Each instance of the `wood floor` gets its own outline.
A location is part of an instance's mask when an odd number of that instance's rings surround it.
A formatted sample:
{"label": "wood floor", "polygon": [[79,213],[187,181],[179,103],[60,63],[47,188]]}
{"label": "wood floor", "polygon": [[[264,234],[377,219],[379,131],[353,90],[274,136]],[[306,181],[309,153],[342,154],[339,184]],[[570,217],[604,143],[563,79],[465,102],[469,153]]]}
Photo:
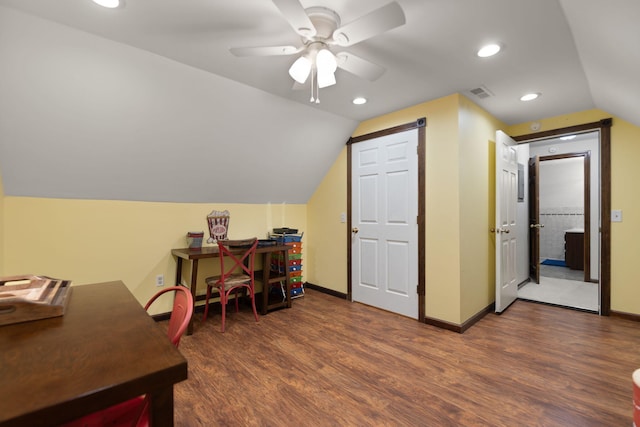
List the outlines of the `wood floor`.
{"label": "wood floor", "polygon": [[626,319],[608,317],[517,300],[503,315],[489,314],[464,333],[459,334],[307,289],[305,297],[293,301],[293,308],[271,312],[256,323],[248,307],[228,315],[226,334],[219,333],[220,315],[215,311],[203,325],[197,313],[194,335],[183,337],[179,348],[189,362],[189,379],[175,386],[175,420],[177,426],[587,426],[627,427],[632,425],[632,371],[640,366],[640,324]]}

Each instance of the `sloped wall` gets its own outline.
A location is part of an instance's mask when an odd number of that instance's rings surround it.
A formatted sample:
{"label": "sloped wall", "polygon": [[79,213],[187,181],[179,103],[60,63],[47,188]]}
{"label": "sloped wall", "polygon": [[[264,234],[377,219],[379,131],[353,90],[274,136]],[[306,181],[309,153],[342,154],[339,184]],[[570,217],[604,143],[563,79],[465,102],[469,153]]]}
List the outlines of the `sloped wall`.
{"label": "sloped wall", "polygon": [[[155,277],[164,274],[165,287],[175,283],[176,260],[170,253],[171,249],[186,247],[186,232],[191,231],[207,231],[206,215],[214,210],[230,210],[229,238],[258,237],[263,239],[271,228],[285,226],[306,229],[306,205],[272,204],[201,204],[56,199],[16,197],[5,197],[4,217],[7,225],[4,238],[4,271],[5,275],[38,274],[72,280],[74,285],[122,280],[143,305],[158,289],[155,285]],[[204,277],[216,273],[217,264],[211,260],[199,262],[199,293],[205,292]],[[163,312],[160,304],[155,310]],[[189,272],[187,264],[182,270]]]}

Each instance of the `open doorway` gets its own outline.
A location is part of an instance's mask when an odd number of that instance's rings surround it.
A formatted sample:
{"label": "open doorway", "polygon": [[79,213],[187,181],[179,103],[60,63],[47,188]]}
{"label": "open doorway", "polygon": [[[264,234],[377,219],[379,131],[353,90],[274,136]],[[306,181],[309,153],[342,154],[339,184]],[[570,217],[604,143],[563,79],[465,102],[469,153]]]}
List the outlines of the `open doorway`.
{"label": "open doorway", "polygon": [[519,146],[519,160],[530,166],[522,178],[527,182],[525,196],[519,200],[523,206],[518,208],[520,215],[526,215],[521,222],[530,226],[526,234],[528,244],[520,248],[521,252],[527,251],[527,264],[517,270],[533,272],[529,278],[522,275],[518,293],[519,298],[579,309],[597,313],[600,311],[600,288],[599,283],[600,261],[600,134],[596,131],[539,140]]}

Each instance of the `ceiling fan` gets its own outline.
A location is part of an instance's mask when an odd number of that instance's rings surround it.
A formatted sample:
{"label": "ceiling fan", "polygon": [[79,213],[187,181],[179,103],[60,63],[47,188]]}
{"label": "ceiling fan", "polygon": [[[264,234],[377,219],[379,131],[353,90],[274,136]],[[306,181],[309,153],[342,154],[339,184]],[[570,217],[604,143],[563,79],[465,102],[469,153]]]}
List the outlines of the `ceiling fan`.
{"label": "ceiling fan", "polygon": [[318,90],[335,84],[335,72],[338,67],[360,77],[373,81],[380,77],[386,69],[346,51],[332,52],[335,47],[348,47],[397,27],[405,24],[405,15],[400,5],[394,1],[367,14],[343,26],[340,17],[334,10],[319,6],[304,8],[298,0],[272,0],[289,23],[302,38],[302,46],[239,47],[229,49],[232,54],[239,57],[250,56],[300,55],[289,69],[289,74],[295,81],[294,88],[304,84],[311,76],[311,102],[319,103]]}

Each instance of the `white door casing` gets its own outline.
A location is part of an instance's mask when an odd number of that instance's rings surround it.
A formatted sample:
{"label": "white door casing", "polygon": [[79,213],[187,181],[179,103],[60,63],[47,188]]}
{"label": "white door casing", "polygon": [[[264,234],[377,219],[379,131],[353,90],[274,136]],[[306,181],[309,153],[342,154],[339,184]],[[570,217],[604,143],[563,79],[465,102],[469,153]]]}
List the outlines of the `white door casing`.
{"label": "white door casing", "polygon": [[359,142],[352,146],[352,285],[353,300],[413,318],[418,319],[418,154],[418,129],[409,130]]}
{"label": "white door casing", "polygon": [[496,238],[495,272],[496,276],[496,297],[495,310],[498,314],[503,311],[517,299],[517,282],[516,278],[517,252],[517,231],[516,222],[517,214],[516,210],[517,202],[517,179],[518,171],[516,142],[502,131],[496,131],[496,179],[495,186],[496,204],[495,208],[496,216],[495,226]]}

